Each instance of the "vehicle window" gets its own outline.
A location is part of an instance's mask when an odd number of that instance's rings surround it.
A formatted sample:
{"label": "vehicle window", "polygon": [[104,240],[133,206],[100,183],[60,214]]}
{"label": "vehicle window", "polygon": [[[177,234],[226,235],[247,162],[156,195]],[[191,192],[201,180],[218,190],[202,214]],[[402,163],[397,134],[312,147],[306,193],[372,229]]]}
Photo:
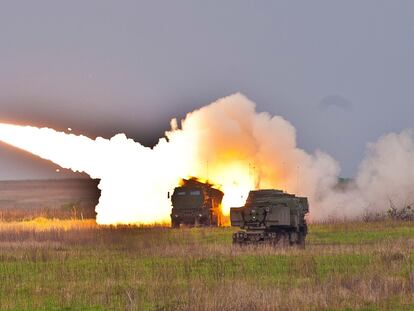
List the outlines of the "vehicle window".
{"label": "vehicle window", "polygon": [[190,195],[194,195],[195,196],[200,195],[200,191],[198,190],[194,191],[190,191]]}
{"label": "vehicle window", "polygon": [[182,192],[177,192],[177,195],[181,196],[186,195],[186,192],[184,191],[180,191]]}

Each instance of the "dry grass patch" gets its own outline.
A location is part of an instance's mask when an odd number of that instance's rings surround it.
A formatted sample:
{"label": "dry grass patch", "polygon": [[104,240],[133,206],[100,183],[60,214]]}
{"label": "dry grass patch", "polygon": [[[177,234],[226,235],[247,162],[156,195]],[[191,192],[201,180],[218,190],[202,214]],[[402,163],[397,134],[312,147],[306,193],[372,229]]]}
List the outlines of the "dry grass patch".
{"label": "dry grass patch", "polygon": [[[184,310],[335,310],[358,309],[370,310],[393,309],[408,309],[414,305],[414,252],[414,235],[412,223],[360,223],[310,226],[309,243],[305,250],[295,248],[275,249],[268,247],[232,247],[231,241],[232,228],[205,228],[173,230],[165,227],[97,226],[93,220],[76,220],[70,221],[38,219],[33,221],[0,223],[0,310],[7,310]],[[354,232],[362,232],[356,240]]]}

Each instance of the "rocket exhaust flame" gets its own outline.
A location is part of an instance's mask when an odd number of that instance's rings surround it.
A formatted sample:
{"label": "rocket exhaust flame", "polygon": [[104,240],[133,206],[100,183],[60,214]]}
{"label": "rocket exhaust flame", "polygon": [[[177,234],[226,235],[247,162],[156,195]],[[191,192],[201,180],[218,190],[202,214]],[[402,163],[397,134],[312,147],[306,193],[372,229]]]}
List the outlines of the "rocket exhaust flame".
{"label": "rocket exhaust flame", "polygon": [[168,221],[169,211],[169,203],[165,195],[168,191],[177,181],[181,163],[186,158],[174,159],[176,155],[168,146],[165,138],[153,149],[147,148],[127,138],[122,134],[117,135],[109,140],[101,138],[93,140],[84,136],[78,136],[56,131],[52,129],[0,124],[0,140],[6,143],[34,154],[44,159],[49,160],[64,168],[79,172],[85,172],[93,178],[101,179],[99,186],[101,190],[101,196],[96,210],[97,214],[97,222],[101,224],[142,223],[150,223]]}
{"label": "rocket exhaust flame", "polygon": [[[195,176],[219,186],[224,193],[223,204],[224,213],[228,215],[230,207],[243,205],[249,191],[255,187],[268,188],[280,188],[301,194],[313,193],[318,188],[331,184],[337,173],[337,166],[329,156],[318,152],[313,156],[296,147],[294,127],[280,116],[272,117],[266,113],[256,113],[255,104],[239,93],[217,101],[187,115],[179,128],[176,120],[172,120],[170,129],[154,148],[147,148],[119,133],[110,139],[98,138],[94,140],[87,137],[59,132],[52,129],[0,124],[0,141],[32,153],[44,159],[49,160],[64,168],[86,173],[92,177],[100,179],[101,198],[96,208],[98,224],[106,224],[151,223],[169,221],[171,205],[166,194],[178,184],[181,178]],[[299,163],[301,174],[299,183],[297,174]],[[323,174],[317,174],[321,167],[325,167]]]}
{"label": "rocket exhaust flame", "polygon": [[[64,168],[86,173],[92,177],[100,179],[101,198],[96,208],[98,224],[119,224],[168,222],[171,206],[167,194],[184,178],[194,176],[218,186],[225,194],[223,201],[224,214],[228,214],[230,207],[243,205],[249,191],[256,188],[275,188],[310,197],[311,218],[320,220],[330,216],[346,217],[361,215],[367,205],[376,202],[375,209],[384,209],[375,196],[391,182],[395,191],[398,184],[394,175],[385,169],[395,162],[391,154],[387,153],[387,144],[401,145],[401,158],[414,165],[414,147],[410,134],[403,133],[371,146],[372,152],[364,161],[356,180],[356,187],[351,191],[339,193],[335,188],[340,167],[328,154],[318,151],[310,155],[296,146],[296,135],[294,127],[281,117],[255,112],[255,104],[241,94],[234,94],[188,114],[179,127],[175,119],[171,121],[171,128],[154,148],[147,148],[121,134],[116,135],[110,139],[99,138],[95,139],[56,131],[52,129],[6,124],[0,124],[0,141],[27,151],[44,159],[49,160]],[[405,185],[413,185],[414,173],[405,179]],[[369,189],[370,183],[374,195],[367,195],[360,189]],[[374,175],[379,177],[375,184],[371,182]],[[379,170],[387,172],[380,175]]]}

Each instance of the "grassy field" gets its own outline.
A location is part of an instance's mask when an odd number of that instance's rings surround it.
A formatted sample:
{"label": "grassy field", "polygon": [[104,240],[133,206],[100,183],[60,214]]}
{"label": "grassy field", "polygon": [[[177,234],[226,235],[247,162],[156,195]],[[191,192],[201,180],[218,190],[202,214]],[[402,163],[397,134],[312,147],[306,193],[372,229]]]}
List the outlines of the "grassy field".
{"label": "grassy field", "polygon": [[49,220],[40,218],[32,221],[0,223],[0,310],[355,310],[414,310],[414,222],[389,222],[326,224],[311,225],[306,249],[236,248],[231,245],[232,228],[203,229],[199,228],[174,230],[167,228],[99,227],[91,220]]}
{"label": "grassy field", "polygon": [[49,218],[69,219],[72,218],[92,218],[96,217],[95,208],[99,200],[100,192],[97,187],[99,180],[83,179],[62,179],[60,180],[44,180],[10,181],[0,181],[0,221],[25,220],[29,220],[38,217],[45,216]]}

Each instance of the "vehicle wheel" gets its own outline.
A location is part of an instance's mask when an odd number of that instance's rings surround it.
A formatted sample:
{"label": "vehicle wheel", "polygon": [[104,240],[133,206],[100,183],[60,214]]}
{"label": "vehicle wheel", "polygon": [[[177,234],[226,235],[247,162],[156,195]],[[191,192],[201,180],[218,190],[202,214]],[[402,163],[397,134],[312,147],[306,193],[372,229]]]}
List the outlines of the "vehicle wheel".
{"label": "vehicle wheel", "polygon": [[215,216],[213,219],[212,226],[218,227],[219,225],[219,220],[218,216]]}
{"label": "vehicle wheel", "polygon": [[290,246],[290,237],[288,233],[282,233],[281,239],[280,242],[282,247],[286,247]]}
{"label": "vehicle wheel", "polygon": [[271,244],[275,247],[281,247],[283,248],[289,246],[289,234],[288,234],[284,232],[282,232],[275,234],[271,239]]}
{"label": "vehicle wheel", "polygon": [[232,237],[232,244],[235,245],[239,244],[238,241],[236,234],[234,233]]}
{"label": "vehicle wheel", "polygon": [[172,228],[180,228],[180,223],[178,221],[172,220]]}
{"label": "vehicle wheel", "polygon": [[305,249],[305,236],[303,232],[299,232],[299,234],[297,244],[300,249]]}
{"label": "vehicle wheel", "polygon": [[268,242],[271,246],[276,247],[279,245],[280,239],[281,237],[277,234],[274,232],[272,232],[268,234],[267,239]]}

